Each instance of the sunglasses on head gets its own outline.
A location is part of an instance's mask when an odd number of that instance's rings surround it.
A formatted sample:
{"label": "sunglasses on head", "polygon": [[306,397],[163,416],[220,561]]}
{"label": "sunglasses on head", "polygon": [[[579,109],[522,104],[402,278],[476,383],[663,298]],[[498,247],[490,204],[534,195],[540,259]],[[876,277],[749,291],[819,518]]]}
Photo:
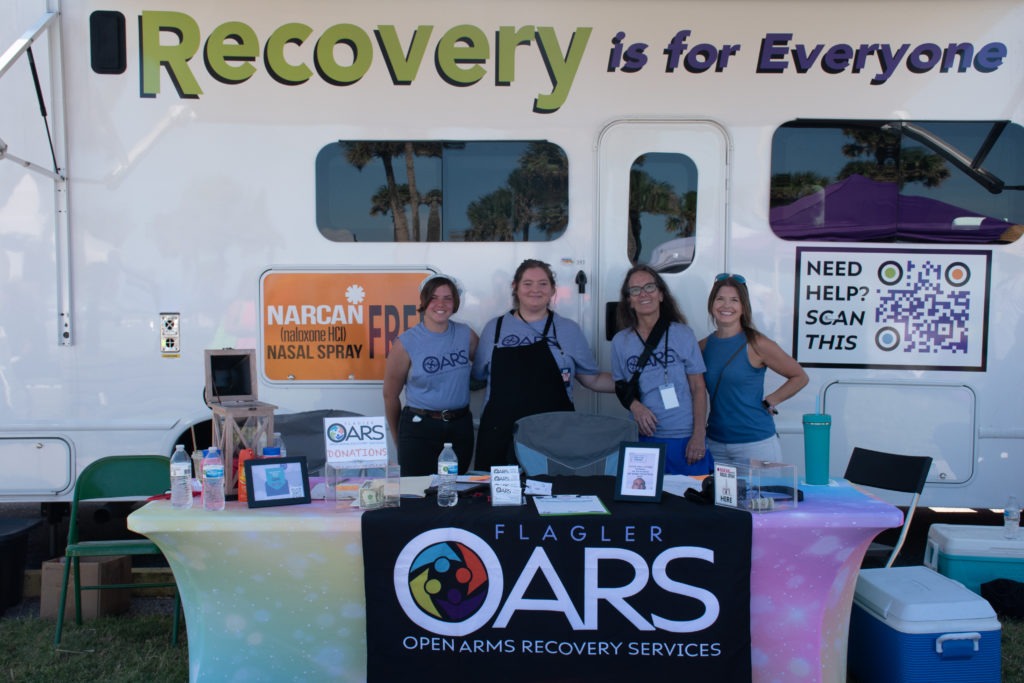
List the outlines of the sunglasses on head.
{"label": "sunglasses on head", "polygon": [[746,280],[742,275],[729,273],[721,273],[715,276],[715,281],[718,282],[731,278],[738,283],[742,284],[746,284]]}

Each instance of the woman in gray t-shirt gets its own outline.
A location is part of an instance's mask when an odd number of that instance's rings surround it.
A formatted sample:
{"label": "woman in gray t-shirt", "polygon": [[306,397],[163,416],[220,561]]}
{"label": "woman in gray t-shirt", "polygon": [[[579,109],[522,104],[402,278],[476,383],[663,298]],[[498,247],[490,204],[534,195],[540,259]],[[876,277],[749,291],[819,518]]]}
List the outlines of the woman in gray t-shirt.
{"label": "woman in gray t-shirt", "polygon": [[[386,362],[383,390],[386,419],[398,448],[398,457],[402,476],[421,476],[437,472],[437,457],[446,442],[452,443],[459,461],[460,474],[468,471],[473,454],[474,441],[473,420],[469,405],[470,394],[469,379],[478,337],[467,325],[450,320],[460,306],[460,292],[454,279],[443,274],[429,277],[421,286],[419,311],[423,321],[400,335],[392,346]],[[404,388],[406,406],[402,407],[400,396]]]}

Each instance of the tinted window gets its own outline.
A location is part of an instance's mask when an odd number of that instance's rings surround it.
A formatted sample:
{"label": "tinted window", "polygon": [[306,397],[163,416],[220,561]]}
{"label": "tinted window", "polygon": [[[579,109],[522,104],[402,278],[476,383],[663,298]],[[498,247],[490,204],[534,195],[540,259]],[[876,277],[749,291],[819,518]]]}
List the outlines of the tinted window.
{"label": "tinted window", "polygon": [[798,121],[783,125],[773,138],[769,221],[774,232],[787,240],[902,241],[965,243],[1009,242],[1018,238],[1024,218],[1024,128],[1005,122],[817,121]]}
{"label": "tinted window", "polygon": [[431,241],[548,241],[562,235],[568,222],[568,172],[566,155],[557,145],[542,141],[443,142],[431,141],[339,141],[323,146],[316,159],[316,214],[318,230],[327,238],[336,241],[384,242]]}
{"label": "tinted window", "polygon": [[682,154],[662,153],[648,153],[637,158],[631,166],[627,246],[627,253],[631,263],[646,263],[663,272],[678,272],[688,267],[693,258],[697,209],[697,170],[692,160]]}

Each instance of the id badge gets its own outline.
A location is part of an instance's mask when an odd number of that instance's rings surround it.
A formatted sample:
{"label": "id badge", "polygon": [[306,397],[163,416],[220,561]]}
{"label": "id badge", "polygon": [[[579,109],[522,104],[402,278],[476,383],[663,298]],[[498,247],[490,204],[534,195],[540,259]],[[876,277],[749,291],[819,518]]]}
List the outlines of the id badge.
{"label": "id badge", "polygon": [[566,387],[570,387],[572,380],[572,376],[570,368],[561,368],[561,372],[563,383]]}
{"label": "id badge", "polygon": [[659,389],[663,403],[664,409],[671,409],[679,407],[679,401],[673,383],[667,383],[660,386]]}

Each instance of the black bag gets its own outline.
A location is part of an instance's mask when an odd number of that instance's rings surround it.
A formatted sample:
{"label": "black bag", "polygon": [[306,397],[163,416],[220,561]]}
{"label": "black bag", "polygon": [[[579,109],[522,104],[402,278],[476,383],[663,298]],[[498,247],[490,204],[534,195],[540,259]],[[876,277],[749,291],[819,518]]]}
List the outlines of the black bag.
{"label": "black bag", "polygon": [[637,369],[629,380],[615,380],[615,393],[623,407],[629,410],[633,400],[640,400],[639,376],[652,351],[668,328],[668,322],[664,317],[660,317],[654,326],[645,343],[645,347],[637,363]]}
{"label": "black bag", "polygon": [[622,405],[628,410],[634,400],[639,400],[639,385],[637,373],[629,380],[615,380],[615,393]]}

